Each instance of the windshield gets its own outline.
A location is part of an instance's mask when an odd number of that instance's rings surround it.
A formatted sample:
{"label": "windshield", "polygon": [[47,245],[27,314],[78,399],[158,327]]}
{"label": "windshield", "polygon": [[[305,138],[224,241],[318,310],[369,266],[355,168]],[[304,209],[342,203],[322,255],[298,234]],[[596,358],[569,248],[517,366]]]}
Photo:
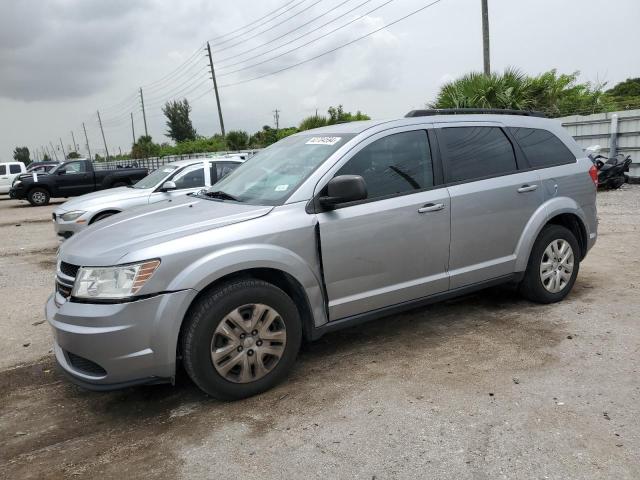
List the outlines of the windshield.
{"label": "windshield", "polygon": [[[323,136],[308,134],[287,137],[268,147],[252,157],[212,187],[207,190],[208,196],[222,197],[252,204],[265,205],[278,205],[283,203],[315,169],[319,166],[333,153],[355,135],[351,134],[341,134],[337,136]],[[223,192],[223,195],[211,195],[215,192]]]}
{"label": "windshield", "polygon": [[153,188],[160,183],[165,179],[173,172],[178,168],[175,166],[164,166],[157,169],[142,179],[132,186],[132,188],[140,189],[144,189]]}

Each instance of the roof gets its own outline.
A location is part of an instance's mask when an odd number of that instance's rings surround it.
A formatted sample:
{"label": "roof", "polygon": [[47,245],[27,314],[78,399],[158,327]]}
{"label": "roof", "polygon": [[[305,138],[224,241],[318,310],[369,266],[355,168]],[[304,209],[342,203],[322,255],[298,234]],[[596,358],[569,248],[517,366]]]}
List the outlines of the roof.
{"label": "roof", "polygon": [[300,132],[295,135],[323,135],[346,134],[359,134],[370,129],[382,130],[386,128],[390,128],[420,124],[447,123],[472,122],[493,122],[513,126],[552,129],[560,125],[557,120],[534,116],[521,115],[498,113],[474,113],[464,114],[456,113],[454,114],[443,114],[423,116],[405,117],[391,119],[358,121],[336,124]]}
{"label": "roof", "polygon": [[167,163],[166,165],[180,167],[191,165],[205,161],[219,161],[236,162],[241,163],[244,161],[237,155],[222,155],[218,157],[206,157],[186,159]]}

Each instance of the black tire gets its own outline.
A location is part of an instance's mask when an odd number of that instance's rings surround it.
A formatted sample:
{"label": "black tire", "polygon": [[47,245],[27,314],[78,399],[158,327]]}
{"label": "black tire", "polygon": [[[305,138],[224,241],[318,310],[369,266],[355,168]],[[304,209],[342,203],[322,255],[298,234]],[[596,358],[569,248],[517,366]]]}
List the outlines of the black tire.
{"label": "black tire", "polygon": [[105,213],[101,213],[92,218],[92,221],[91,219],[90,224],[92,224],[107,218],[113,215],[118,212],[103,212]]}
{"label": "black tire", "polygon": [[[524,278],[519,287],[520,293],[526,298],[534,302],[545,304],[557,302],[563,300],[571,290],[578,275],[581,255],[579,243],[573,233],[565,227],[558,225],[548,225],[543,228],[536,240],[530,255]],[[555,240],[564,240],[568,242],[573,252],[573,266],[570,278],[559,292],[553,293],[545,287],[541,278],[540,270],[546,248]]]}
{"label": "black tire", "polygon": [[[284,379],[294,364],[300,346],[302,335],[301,322],[298,311],[293,301],[284,291],[266,281],[251,279],[243,279],[221,285],[203,296],[191,307],[183,326],[181,343],[184,367],[189,376],[198,387],[210,396],[222,400],[232,400],[250,397],[273,387]],[[286,339],[283,352],[278,361],[266,375],[246,383],[236,383],[224,377],[217,371],[212,359],[212,344],[217,327],[239,306],[261,304],[269,306],[277,312],[286,329]],[[245,353],[249,355],[251,346]]]}
{"label": "black tire", "polygon": [[44,206],[49,204],[50,198],[50,194],[45,188],[35,187],[30,190],[27,195],[27,199],[32,206]]}

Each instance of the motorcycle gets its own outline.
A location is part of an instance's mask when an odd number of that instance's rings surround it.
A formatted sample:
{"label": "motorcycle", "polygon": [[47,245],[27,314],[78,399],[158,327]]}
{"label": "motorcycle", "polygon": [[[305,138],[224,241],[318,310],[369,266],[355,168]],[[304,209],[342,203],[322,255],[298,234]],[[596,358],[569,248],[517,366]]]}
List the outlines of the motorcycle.
{"label": "motorcycle", "polygon": [[629,166],[633,162],[629,154],[625,157],[622,153],[610,158],[601,155],[597,155],[591,158],[598,171],[598,188],[603,189],[619,189],[623,184],[628,182],[629,178],[626,174],[629,170]]}

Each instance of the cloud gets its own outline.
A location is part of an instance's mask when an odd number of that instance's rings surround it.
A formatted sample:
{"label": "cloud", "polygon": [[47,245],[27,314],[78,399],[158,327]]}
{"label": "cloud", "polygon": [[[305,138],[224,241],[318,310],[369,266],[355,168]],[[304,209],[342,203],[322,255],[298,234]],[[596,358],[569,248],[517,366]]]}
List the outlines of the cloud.
{"label": "cloud", "polygon": [[111,78],[111,71],[119,56],[134,37],[134,13],[144,6],[146,0],[115,0],[108,1],[82,0],[54,0],[46,3],[36,0],[24,0],[11,3],[0,18],[0,63],[3,67],[3,73],[0,77],[0,96],[12,99],[31,101],[81,97],[94,93],[108,84]]}

